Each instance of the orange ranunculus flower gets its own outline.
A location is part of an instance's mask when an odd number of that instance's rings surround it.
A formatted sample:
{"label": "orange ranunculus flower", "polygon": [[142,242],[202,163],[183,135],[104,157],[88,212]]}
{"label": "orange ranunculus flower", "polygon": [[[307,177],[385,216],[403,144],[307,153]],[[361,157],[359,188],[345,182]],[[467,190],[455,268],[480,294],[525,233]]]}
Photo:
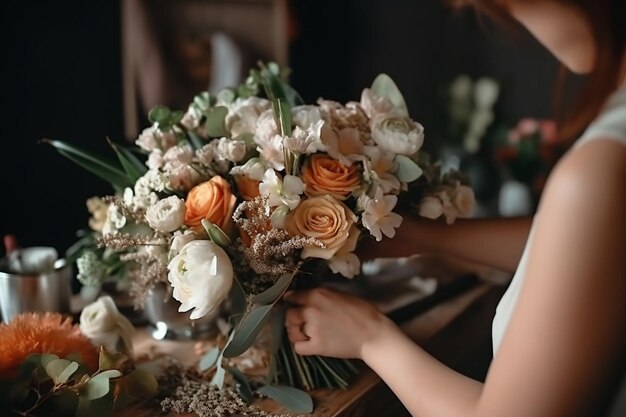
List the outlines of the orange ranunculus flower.
{"label": "orange ranunculus flower", "polygon": [[260,196],[259,187],[260,182],[249,177],[244,175],[234,175],[234,179],[239,193],[242,198],[247,201],[253,200],[255,198]]}
{"label": "orange ranunculus flower", "polygon": [[232,216],[237,198],[232,194],[229,183],[223,178],[219,176],[215,176],[208,181],[193,187],[190,191],[185,202],[186,208],[185,219],[184,224],[189,227],[197,227],[201,225],[201,220],[206,219],[219,227],[227,233],[230,231],[232,223]]}
{"label": "orange ranunculus flower", "polygon": [[344,200],[349,197],[352,192],[360,187],[361,181],[356,165],[347,166],[325,154],[315,154],[308,160],[303,169],[302,176],[302,180],[307,185],[305,193],[310,196],[319,196],[329,194],[340,200]]}
{"label": "orange ranunculus flower", "polygon": [[357,217],[347,206],[329,195],[308,198],[300,203],[296,209],[290,213],[287,223],[287,229],[291,235],[314,238],[324,244],[323,248],[313,245],[305,246],[301,255],[304,259],[311,257],[326,259],[330,259],[341,249],[349,245],[349,251],[353,251],[360,232],[356,226]]}

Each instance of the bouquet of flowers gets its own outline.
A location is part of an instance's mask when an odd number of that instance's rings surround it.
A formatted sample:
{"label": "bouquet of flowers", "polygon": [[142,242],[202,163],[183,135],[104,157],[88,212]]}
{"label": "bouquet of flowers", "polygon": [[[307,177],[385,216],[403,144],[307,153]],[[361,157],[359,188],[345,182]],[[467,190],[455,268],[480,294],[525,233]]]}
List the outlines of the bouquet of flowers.
{"label": "bouquet of flowers", "polygon": [[474,203],[472,190],[456,175],[441,176],[439,168],[420,151],[425,133],[422,126],[411,119],[400,91],[389,77],[381,74],[362,94],[360,101],[343,104],[321,99],[314,105],[307,105],[287,82],[285,72],[272,63],[253,69],[243,85],[212,95],[207,92],[197,95],[185,113],[158,106],[148,114],[153,125],[143,131],[136,141],[137,149],[111,144],[120,162],[109,162],[63,142],[51,141],[58,151],[113,184],[117,194],[88,202],[94,233],[87,235],[79,245],[79,280],[92,284],[113,271],[131,277],[131,292],[139,302],[156,283],[168,282],[182,312],[190,312],[191,319],[198,319],[227,305],[230,329],[222,347],[208,352],[202,360],[203,369],[213,372],[212,382],[220,387],[228,370],[239,384],[241,394],[250,397],[250,384],[235,367],[222,367],[223,360],[243,354],[265,330],[269,357],[268,371],[259,392],[277,399],[303,398],[296,411],[305,412],[312,407],[309,396],[292,388],[346,387],[357,368],[348,361],[319,357],[301,357],[295,353],[284,334],[282,296],[288,289],[312,286],[325,266],[336,274],[350,279],[360,272],[360,261],[354,252],[360,239],[393,238],[402,221],[400,209],[433,218],[445,215],[448,221],[470,214]]}

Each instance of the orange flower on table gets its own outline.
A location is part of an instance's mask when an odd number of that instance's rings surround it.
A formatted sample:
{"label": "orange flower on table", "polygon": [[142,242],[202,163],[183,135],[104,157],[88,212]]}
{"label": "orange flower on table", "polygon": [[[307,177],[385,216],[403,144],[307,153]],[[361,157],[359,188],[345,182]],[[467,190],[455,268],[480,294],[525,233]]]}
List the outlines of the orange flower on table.
{"label": "orange flower on table", "polygon": [[71,354],[79,354],[81,363],[91,371],[95,371],[98,367],[98,360],[99,354],[97,349],[86,336],[82,334],[78,326],[72,324],[71,318],[64,318],[61,314],[53,313],[25,313],[16,317],[7,324],[0,324],[0,375],[7,376],[15,375],[20,365],[29,355],[47,353],[56,355],[61,358],[66,358]]}
{"label": "orange flower on table", "polygon": [[300,203],[296,209],[290,214],[287,223],[287,229],[292,236],[302,236],[315,239],[322,243],[324,247],[309,245],[304,248],[301,255],[303,259],[311,257],[326,259],[330,259],[339,251],[348,245],[353,249],[360,230],[356,227],[357,217],[346,205],[329,195],[308,198]]}
{"label": "orange flower on table", "polygon": [[259,187],[260,181],[255,180],[245,175],[234,175],[234,180],[237,186],[238,192],[239,194],[244,200],[249,201],[253,200],[255,198],[260,196]]}
{"label": "orange flower on table", "polygon": [[229,183],[223,178],[219,176],[215,176],[208,181],[198,185],[191,189],[185,202],[186,208],[184,225],[193,228],[201,227],[201,219],[206,219],[228,233],[231,229],[233,212],[236,201],[236,197],[232,193]]}
{"label": "orange flower on table", "polygon": [[350,194],[361,186],[361,180],[356,165],[347,166],[327,155],[323,154],[315,154],[308,160],[303,169],[302,174],[302,180],[307,186],[305,192],[308,196],[319,196],[329,194],[339,200],[344,200],[350,196]]}

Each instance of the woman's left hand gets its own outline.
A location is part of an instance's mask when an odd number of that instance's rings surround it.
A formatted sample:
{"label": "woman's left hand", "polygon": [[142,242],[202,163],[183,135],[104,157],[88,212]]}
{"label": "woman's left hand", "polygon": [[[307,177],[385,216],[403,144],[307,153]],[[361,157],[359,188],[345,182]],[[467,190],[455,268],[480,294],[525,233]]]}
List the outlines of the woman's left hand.
{"label": "woman's left hand", "polygon": [[286,295],[285,299],[294,305],[286,311],[286,326],[289,337],[297,353],[303,355],[318,355],[341,358],[362,358],[363,349],[385,335],[389,330],[394,331],[398,330],[394,323],[380,312],[377,308],[364,300],[325,288],[320,288],[311,290],[293,292]]}

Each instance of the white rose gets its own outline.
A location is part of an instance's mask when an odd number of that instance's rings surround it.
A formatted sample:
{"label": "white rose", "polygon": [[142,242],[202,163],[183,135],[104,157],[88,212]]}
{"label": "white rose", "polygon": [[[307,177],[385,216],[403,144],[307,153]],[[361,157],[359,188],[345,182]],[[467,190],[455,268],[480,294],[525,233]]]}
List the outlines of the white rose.
{"label": "white rose", "polygon": [[443,206],[441,201],[439,198],[432,196],[426,196],[420,203],[419,211],[419,215],[426,218],[432,219],[436,219],[440,217],[443,213]]}
{"label": "white rose", "polygon": [[371,124],[372,134],[372,139],[382,148],[398,154],[410,156],[416,153],[422,147],[424,136],[424,130],[423,126],[407,117],[397,114],[382,114],[374,117]]}
{"label": "white rose", "polygon": [[176,196],[171,196],[157,202],[156,204],[148,208],[146,215],[146,219],[148,223],[152,228],[165,233],[173,232],[181,227],[184,221],[186,209],[184,201]]}
{"label": "white rose", "polygon": [[131,338],[135,330],[129,320],[118,311],[112,299],[108,296],[98,298],[98,300],[86,306],[82,311],[80,317],[80,330],[86,336],[96,345],[101,345],[112,352],[120,351],[132,355],[132,343]]}
{"label": "white rose", "polygon": [[464,185],[460,185],[456,187],[454,195],[454,205],[458,211],[459,217],[470,217],[473,213],[474,208],[475,204],[475,198],[473,190],[469,187]]}
{"label": "white rose", "polygon": [[168,279],[173,289],[173,297],[181,303],[178,311],[185,312],[194,309],[189,318],[199,319],[217,308],[227,297],[233,282],[233,269],[230,259],[224,250],[213,242],[206,240],[195,240],[186,244],[181,250],[170,262],[168,266],[169,271]]}

